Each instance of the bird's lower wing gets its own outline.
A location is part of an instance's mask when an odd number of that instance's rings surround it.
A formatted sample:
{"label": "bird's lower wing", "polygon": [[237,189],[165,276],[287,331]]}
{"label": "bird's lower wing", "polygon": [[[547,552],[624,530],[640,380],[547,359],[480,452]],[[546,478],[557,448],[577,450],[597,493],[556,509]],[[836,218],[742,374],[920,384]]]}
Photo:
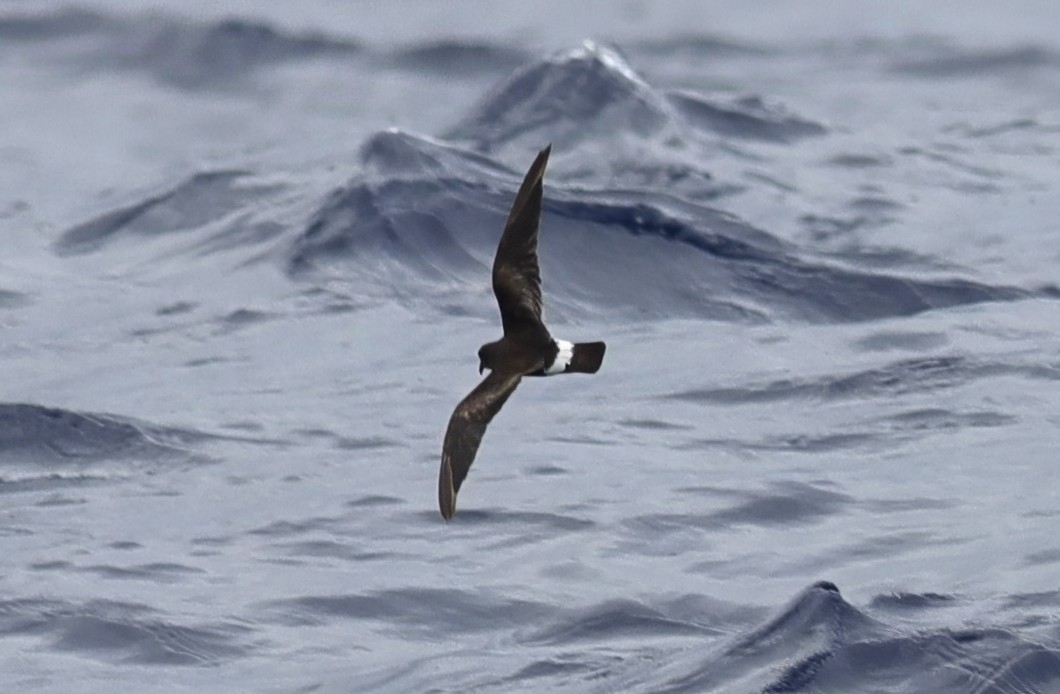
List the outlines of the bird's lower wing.
{"label": "bird's lower wing", "polygon": [[444,439],[439,480],[439,505],[442,516],[448,520],[455,514],[456,496],[473,462],[487,426],[513,392],[521,379],[521,374],[508,374],[492,371],[473,391],[460,402],[451,416]]}

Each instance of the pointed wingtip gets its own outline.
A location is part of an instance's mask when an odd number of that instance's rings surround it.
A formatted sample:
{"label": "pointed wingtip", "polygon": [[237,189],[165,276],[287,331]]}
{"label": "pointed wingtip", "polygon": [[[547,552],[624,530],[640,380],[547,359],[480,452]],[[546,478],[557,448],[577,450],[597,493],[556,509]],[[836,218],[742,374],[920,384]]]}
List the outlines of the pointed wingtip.
{"label": "pointed wingtip", "polygon": [[539,182],[544,178],[545,169],[546,169],[549,161],[551,150],[551,142],[539,152],[537,159],[533,168],[538,170],[537,178]]}
{"label": "pointed wingtip", "polygon": [[547,164],[551,151],[552,143],[548,143],[544,148],[539,151],[534,163],[531,167],[530,171],[538,170],[543,175],[544,168]]}
{"label": "pointed wingtip", "polygon": [[[524,177],[510,211],[505,226],[506,232],[525,210],[535,190],[540,190],[552,145],[548,145],[539,152]],[[532,231],[536,229],[537,219],[540,213],[540,204],[533,207],[533,219],[531,224],[529,219],[525,228]],[[501,244],[504,245],[504,238],[502,234]]]}
{"label": "pointed wingtip", "polygon": [[451,497],[445,500],[440,500],[440,513],[442,517],[447,523],[451,520],[455,513],[455,499]]}
{"label": "pointed wingtip", "polygon": [[545,169],[548,163],[551,150],[551,143],[544,148],[540,150],[529,170],[528,174],[534,173],[533,178],[535,181],[540,181],[543,177]]}

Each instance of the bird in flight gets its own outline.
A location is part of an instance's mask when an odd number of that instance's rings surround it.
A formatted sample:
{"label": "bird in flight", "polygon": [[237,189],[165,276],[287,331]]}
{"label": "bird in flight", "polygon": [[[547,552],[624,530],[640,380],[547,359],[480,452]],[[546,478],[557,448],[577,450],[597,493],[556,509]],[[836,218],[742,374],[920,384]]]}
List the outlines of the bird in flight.
{"label": "bird in flight", "polygon": [[605,342],[575,343],[554,339],[542,321],[541,280],[537,253],[539,220],[542,206],[543,178],[551,145],[538,154],[521,184],[499,242],[492,270],[492,285],[500,310],[504,337],[482,346],[478,351],[480,375],[486,368],[491,372],[456,407],[450,418],[444,439],[439,480],[439,503],[441,514],[447,521],[454,515],[457,494],[469,471],[488,425],[514,391],[524,376],[544,376],[568,373],[597,373],[605,353]]}

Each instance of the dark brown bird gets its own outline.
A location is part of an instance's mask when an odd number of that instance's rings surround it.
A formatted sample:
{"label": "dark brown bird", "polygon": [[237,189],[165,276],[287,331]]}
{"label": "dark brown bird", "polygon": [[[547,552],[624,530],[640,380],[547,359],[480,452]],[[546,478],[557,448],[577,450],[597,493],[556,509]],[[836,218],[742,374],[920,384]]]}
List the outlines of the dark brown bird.
{"label": "dark brown bird", "polygon": [[515,390],[523,376],[542,376],[566,373],[597,373],[605,354],[605,344],[601,342],[575,344],[553,338],[542,321],[541,283],[537,252],[538,230],[543,191],[543,177],[550,152],[550,145],[539,153],[522,182],[500,240],[492,269],[492,284],[500,309],[503,331],[503,338],[483,345],[479,350],[479,371],[490,369],[489,375],[460,402],[451,416],[444,439],[439,480],[439,503],[442,516],[447,520],[454,515],[457,494],[472,464],[488,424]]}

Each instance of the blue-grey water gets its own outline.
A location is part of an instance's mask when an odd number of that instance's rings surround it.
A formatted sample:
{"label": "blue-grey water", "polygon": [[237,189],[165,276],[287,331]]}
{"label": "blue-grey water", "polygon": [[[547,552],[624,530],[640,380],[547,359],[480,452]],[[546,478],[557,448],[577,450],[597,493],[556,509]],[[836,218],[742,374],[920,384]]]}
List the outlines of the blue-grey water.
{"label": "blue-grey water", "polygon": [[[148,2],[98,0],[77,5],[9,0],[0,4],[0,680],[2,692],[1060,692],[1060,275],[1060,14],[1051,3],[686,2]],[[500,334],[488,269],[520,176],[544,144],[552,143],[540,243],[547,321],[559,338],[609,342],[599,375],[526,380],[490,427],[451,524],[441,521],[435,496],[441,438],[452,408],[478,381],[476,349]]]}

